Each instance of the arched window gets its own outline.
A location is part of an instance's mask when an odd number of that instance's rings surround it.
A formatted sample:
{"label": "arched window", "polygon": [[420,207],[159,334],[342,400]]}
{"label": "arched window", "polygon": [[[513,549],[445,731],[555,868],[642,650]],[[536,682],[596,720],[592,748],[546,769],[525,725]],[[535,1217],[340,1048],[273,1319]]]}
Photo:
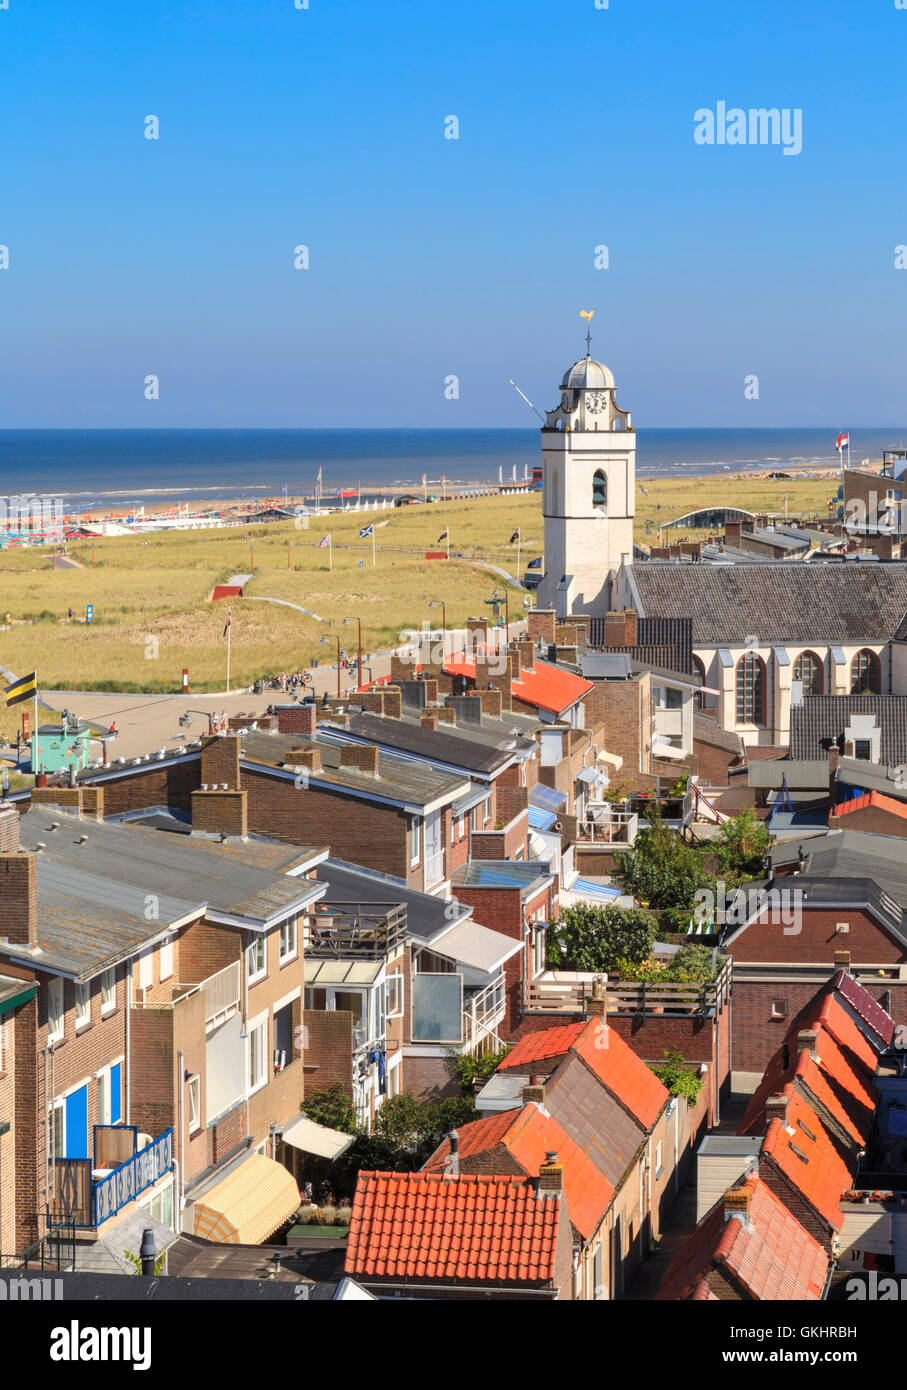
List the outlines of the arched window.
{"label": "arched window", "polygon": [[881,668],[878,656],[872,651],[868,649],[862,649],[854,657],[851,664],[851,694],[880,694],[881,682]]}
{"label": "arched window", "polygon": [[600,469],[594,474],[593,481],[593,491],[592,502],[594,507],[606,509],[607,505],[607,479],[605,473]]}
{"label": "arched window", "polygon": [[765,721],[764,716],[765,668],[760,656],[752,652],[747,652],[738,661],[736,671],[736,697],[737,723],[763,725]]}
{"label": "arched window", "polygon": [[793,681],[801,683],[803,695],[819,695],[823,693],[823,668],[822,661],[815,653],[807,651],[800,654],[794,662]]}
{"label": "arched window", "polygon": [[[698,676],[702,684],[705,685],[706,677],[704,664],[695,654],[692,658],[694,667],[694,674]],[[705,709],[705,696],[701,690],[697,690],[694,694],[694,710],[699,711]]]}

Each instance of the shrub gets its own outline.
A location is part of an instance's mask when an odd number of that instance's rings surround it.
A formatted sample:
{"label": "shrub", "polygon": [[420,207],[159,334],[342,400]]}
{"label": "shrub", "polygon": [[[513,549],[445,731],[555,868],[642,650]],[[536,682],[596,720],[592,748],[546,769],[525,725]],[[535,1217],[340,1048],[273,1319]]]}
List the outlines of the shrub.
{"label": "shrub", "polygon": [[690,1069],[679,1050],[666,1050],[664,1064],[650,1067],[672,1096],[685,1096],[690,1107],[694,1106],[704,1082],[703,1078]]}
{"label": "shrub", "polygon": [[618,960],[638,965],[649,957],[657,932],[657,919],[653,913],[643,908],[628,909],[612,906],[603,908],[582,903],[564,910],[548,932],[549,953],[548,962],[552,967],[588,971],[615,972]]}
{"label": "shrub", "polygon": [[445,1048],[445,1058],[448,1069],[458,1082],[464,1097],[471,1098],[474,1093],[474,1082],[478,1080],[485,1083],[496,1070],[511,1049],[509,1044],[495,1052],[486,1053],[479,1057],[463,1055],[453,1048]]}
{"label": "shrub", "polygon": [[338,1082],[331,1086],[314,1092],[303,1100],[300,1107],[301,1112],[316,1123],[345,1133],[356,1134],[359,1128],[351,1098]]}

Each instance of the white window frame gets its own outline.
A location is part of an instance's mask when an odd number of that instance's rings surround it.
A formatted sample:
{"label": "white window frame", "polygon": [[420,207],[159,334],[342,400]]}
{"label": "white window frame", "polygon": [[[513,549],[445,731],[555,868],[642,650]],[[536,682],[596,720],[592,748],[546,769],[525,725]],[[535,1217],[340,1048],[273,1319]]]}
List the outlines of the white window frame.
{"label": "white window frame", "polygon": [[[255,935],[251,940],[246,950],[246,970],[247,984],[252,985],[267,977],[267,952],[265,939],[263,935]],[[258,955],[260,950],[262,964],[258,969],[253,971],[253,958]]]}
{"label": "white window frame", "polygon": [[154,947],[148,947],[139,954],[138,962],[139,968],[139,989],[145,989],[152,988],[154,981]]}
{"label": "white window frame", "polygon": [[[190,1135],[201,1128],[200,1095],[200,1074],[190,1077],[187,1084],[188,1092],[188,1126]],[[195,1113],[193,1122],[193,1108]],[[193,1093],[195,1098],[193,1103]]]}
{"label": "white window frame", "polygon": [[663,1172],[663,1144],[660,1139],[656,1144],[655,1165],[655,1176],[656,1180],[660,1178]]}
{"label": "white window frame", "polygon": [[462,840],[466,833],[467,815],[465,812],[460,814],[459,819],[459,839]]}
{"label": "white window frame", "polygon": [[97,1078],[97,1124],[106,1125],[110,1123],[110,1105],[111,1097],[110,1074],[110,1066],[102,1069]]}
{"label": "white window frame", "polygon": [[[395,971],[385,977],[385,1008],[386,1018],[402,1017],[404,1010],[404,984],[402,972]],[[395,996],[392,1004],[391,995]]]}
{"label": "white window frame", "polygon": [[[279,964],[284,965],[297,958],[298,952],[298,931],[297,916],[288,917],[279,927]],[[292,933],[292,945],[285,948],[285,939],[290,942],[290,933]]]}
{"label": "white window frame", "polygon": [[421,861],[421,848],[422,830],[421,819],[418,815],[411,818],[409,833],[411,837],[410,844],[410,863],[411,867],[417,867]]}
{"label": "white window frame", "polygon": [[160,982],[173,977],[174,971],[173,936],[169,936],[160,944],[159,967]]}
{"label": "white window frame", "polygon": [[49,1108],[49,1118],[52,1128],[50,1148],[52,1158],[58,1159],[63,1157],[66,1153],[66,1126],[65,1119],[66,1115],[65,1098],[59,1097],[53,1100]]}
{"label": "white window frame", "polygon": [[101,978],[101,1011],[102,1017],[109,1015],[116,1009],[116,967],[103,971]]}
{"label": "white window frame", "polygon": [[[65,1029],[65,1011],[64,988],[63,980],[57,976],[48,982],[48,1041],[58,1041],[64,1039]],[[56,1015],[56,1027],[52,1021],[52,1017]]]}
{"label": "white window frame", "polygon": [[89,1026],[91,1022],[91,991],[89,983],[76,980],[74,984],[75,1004],[74,1008],[75,1028],[78,1032]]}
{"label": "white window frame", "polygon": [[450,828],[449,843],[452,845],[456,843],[456,817],[452,810],[450,812]]}
{"label": "white window frame", "polygon": [[[246,1076],[247,1096],[251,1096],[268,1084],[268,1066],[269,1060],[268,1037],[268,1014],[264,1013],[249,1022],[247,1029],[246,1064]],[[261,1050],[261,1066],[260,1079],[252,1079],[253,1036],[260,1033],[263,1038]]]}

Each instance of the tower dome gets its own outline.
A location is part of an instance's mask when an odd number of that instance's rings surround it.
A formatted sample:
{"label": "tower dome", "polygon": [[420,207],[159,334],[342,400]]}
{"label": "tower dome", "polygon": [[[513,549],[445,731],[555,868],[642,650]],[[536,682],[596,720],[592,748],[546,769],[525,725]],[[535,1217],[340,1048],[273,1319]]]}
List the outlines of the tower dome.
{"label": "tower dome", "polygon": [[588,356],[574,363],[565,373],[561,383],[561,389],[613,389],[615,385],[614,377],[609,368],[600,362]]}

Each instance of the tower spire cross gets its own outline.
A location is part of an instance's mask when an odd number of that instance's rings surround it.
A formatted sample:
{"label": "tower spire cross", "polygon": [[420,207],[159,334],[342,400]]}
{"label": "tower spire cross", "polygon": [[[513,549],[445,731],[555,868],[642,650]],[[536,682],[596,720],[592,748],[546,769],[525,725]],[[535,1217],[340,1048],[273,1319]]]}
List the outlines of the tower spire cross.
{"label": "tower spire cross", "polygon": [[594,311],[580,311],[580,316],[587,320],[586,346],[587,350],[586,355],[588,360],[591,356],[591,321]]}

